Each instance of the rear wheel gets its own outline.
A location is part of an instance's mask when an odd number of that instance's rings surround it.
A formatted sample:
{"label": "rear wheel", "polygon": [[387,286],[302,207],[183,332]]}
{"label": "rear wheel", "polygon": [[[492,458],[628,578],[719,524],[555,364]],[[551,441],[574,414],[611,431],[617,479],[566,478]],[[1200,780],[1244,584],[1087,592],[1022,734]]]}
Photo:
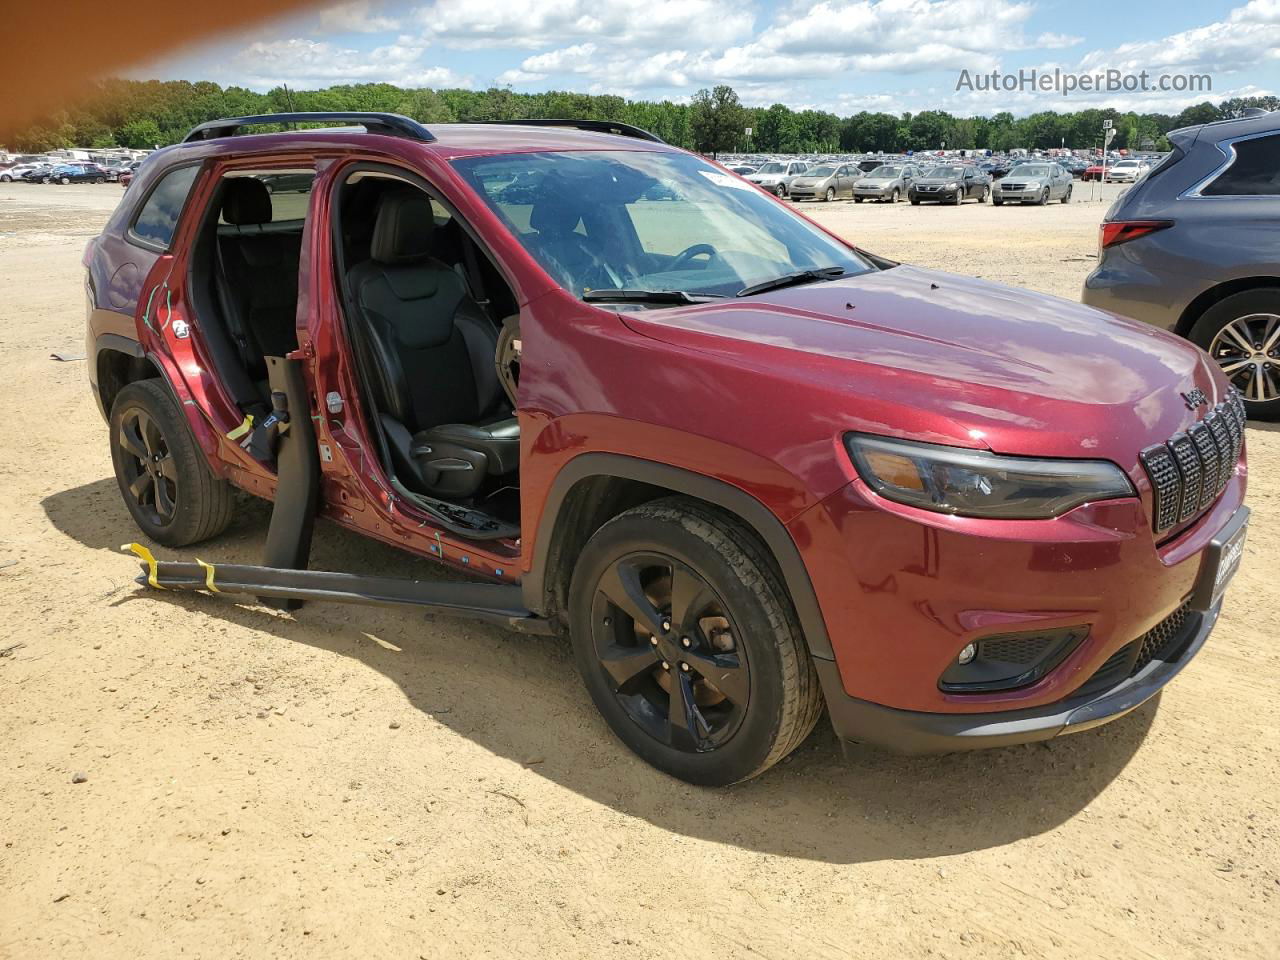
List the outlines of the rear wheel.
{"label": "rear wheel", "polygon": [[1072,196],[1072,185],[1068,185],[1068,186],[1062,198],[1061,202],[1064,204],[1070,203]]}
{"label": "rear wheel", "polygon": [[122,388],[112,407],[110,419],[112,460],[117,480],[126,507],[145,536],[166,546],[179,547],[210,538],[223,531],[232,518],[232,491],[228,482],[214,476],[191,435],[185,418],[160,380],[137,381]]}
{"label": "rear wheel", "polygon": [[1280,420],[1280,288],[1270,287],[1245,291],[1225,298],[1206,311],[1193,327],[1189,338],[1207,351],[1243,396],[1247,413],[1251,419],[1271,421]]}
{"label": "rear wheel", "polygon": [[97,177],[92,181],[96,184],[102,184],[106,182],[106,177]]}
{"label": "rear wheel", "polygon": [[820,714],[822,702],[818,681],[787,592],[764,550],[741,523],[693,500],[675,497],[638,506],[611,520],[593,535],[577,561],[569,596],[571,636],[578,668],[596,705],[617,736],[647,762],[683,780],[704,785],[726,785],[755,776],[785,757],[805,739]]}

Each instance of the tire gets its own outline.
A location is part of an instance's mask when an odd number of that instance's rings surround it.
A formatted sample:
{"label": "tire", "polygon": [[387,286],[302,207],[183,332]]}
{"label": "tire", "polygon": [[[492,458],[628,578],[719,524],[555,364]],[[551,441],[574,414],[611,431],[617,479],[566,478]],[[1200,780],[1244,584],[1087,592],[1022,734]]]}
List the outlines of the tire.
{"label": "tire", "polygon": [[[1224,298],[1205,311],[1191,328],[1189,339],[1207,351],[1241,392],[1249,419],[1261,421],[1280,421],[1280,287],[1264,287],[1244,291]],[[1246,354],[1241,343],[1231,336],[1227,328],[1233,326],[1243,334],[1253,333],[1248,339],[1269,349]],[[1254,399],[1260,391],[1264,399]]]}
{"label": "tire", "polygon": [[983,190],[979,198],[979,203],[985,203],[987,202],[991,192],[990,187],[984,186]]}
{"label": "tire", "polygon": [[1062,204],[1066,204],[1070,202],[1072,197],[1072,185],[1068,185],[1068,186],[1061,200]]}
{"label": "tire", "polygon": [[107,180],[103,177],[97,177],[92,181],[96,184],[104,184]]}
{"label": "tire", "polygon": [[997,207],[1003,205],[1003,201],[998,199],[992,198],[992,205]]}
{"label": "tire", "polygon": [[775,195],[780,198],[786,198],[787,194],[787,187],[783,184],[778,184],[774,190]]}
{"label": "tire", "polygon": [[863,198],[855,195],[853,198],[854,202],[859,204],[863,202]]}
{"label": "tire", "polygon": [[836,197],[836,190],[832,187],[828,187],[824,195],[824,200],[827,202],[833,202]]}
{"label": "tire", "polygon": [[920,200],[913,197],[909,201],[911,205],[920,205]]}
{"label": "tire", "polygon": [[956,192],[954,203],[957,207],[963,203],[966,196],[964,188],[962,188]]}
{"label": "tire", "polygon": [[[233,515],[233,494],[230,484],[214,476],[190,432],[186,419],[161,380],[151,379],[127,384],[117,395],[110,413],[110,440],[114,472],[126,506],[143,535],[165,546],[180,547],[206,540],[225,530]],[[153,460],[150,469],[144,461],[149,454]]]}
{"label": "tire", "polygon": [[67,185],[71,182],[69,178],[65,176],[59,177],[59,182],[63,185]]}
{"label": "tire", "polygon": [[889,200],[890,204],[896,205],[900,198],[900,191],[896,186],[892,191]]}
{"label": "tire", "polygon": [[4,175],[0,175],[0,182],[4,182],[7,183],[12,182],[13,179],[11,175],[6,174]]}
{"label": "tire", "polygon": [[1050,191],[1045,187],[1037,201],[1037,205],[1044,205],[1048,203]]}
{"label": "tire", "polygon": [[[823,708],[819,683],[788,593],[766,550],[740,521],[697,501],[673,496],[627,510],[598,529],[577,559],[569,594],[570,634],[578,669],[595,704],[615,734],[642,759],[677,778],[699,785],[724,786],[756,776],[791,753],[809,735]],[[678,592],[693,598],[684,616],[661,598],[664,582],[668,599],[675,577],[697,588]],[[719,691],[698,669],[697,664],[712,664],[726,693]],[[624,599],[634,614],[613,603],[612,594],[641,600]],[[677,707],[693,698],[693,707],[684,711]],[[673,692],[682,693],[672,711]],[[620,590],[627,583],[640,593]]]}

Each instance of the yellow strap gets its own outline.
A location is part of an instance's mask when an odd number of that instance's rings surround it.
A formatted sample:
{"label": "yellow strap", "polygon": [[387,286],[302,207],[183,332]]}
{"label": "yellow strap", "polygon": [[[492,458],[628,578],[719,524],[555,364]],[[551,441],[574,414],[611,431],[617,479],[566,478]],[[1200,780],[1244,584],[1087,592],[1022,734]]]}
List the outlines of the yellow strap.
{"label": "yellow strap", "polygon": [[148,584],[155,589],[166,589],[159,584],[157,576],[157,562],[150,550],[141,544],[135,542],[122,545],[121,549],[131,551],[148,566]]}
{"label": "yellow strap", "polygon": [[238,440],[247,434],[253,429],[254,423],[254,417],[250,414],[246,414],[244,420],[235,428],[226,435],[229,440]]}
{"label": "yellow strap", "polygon": [[213,564],[209,564],[197,557],[195,562],[205,569],[206,576],[205,579],[207,588],[210,592],[217,593],[221,592],[215,584],[215,568]]}

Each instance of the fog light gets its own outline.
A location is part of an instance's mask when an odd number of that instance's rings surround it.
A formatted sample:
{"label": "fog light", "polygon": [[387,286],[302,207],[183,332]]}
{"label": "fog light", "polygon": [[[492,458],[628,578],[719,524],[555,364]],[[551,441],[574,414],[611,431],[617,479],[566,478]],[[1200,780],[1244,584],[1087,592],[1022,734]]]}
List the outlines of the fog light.
{"label": "fog light", "polygon": [[971,642],[964,647],[960,652],[957,658],[957,662],[961,665],[969,664],[974,658],[976,654],[976,644]]}

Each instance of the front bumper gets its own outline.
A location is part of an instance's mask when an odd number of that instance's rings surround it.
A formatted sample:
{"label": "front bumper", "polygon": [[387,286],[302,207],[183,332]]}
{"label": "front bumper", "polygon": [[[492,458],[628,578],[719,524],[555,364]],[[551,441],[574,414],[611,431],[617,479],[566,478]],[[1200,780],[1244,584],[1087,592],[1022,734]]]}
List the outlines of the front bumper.
{"label": "front bumper", "polygon": [[840,738],[905,754],[927,754],[1007,746],[1051,739],[1060,735],[1088,730],[1127,715],[1160,692],[1199,652],[1214,627],[1221,607],[1221,602],[1210,611],[1193,614],[1187,630],[1167,659],[1154,659],[1135,674],[1104,690],[1086,693],[1040,707],[983,714],[947,714],[900,710],[843,695],[835,662],[815,659],[834,730]]}
{"label": "front bumper", "polygon": [[912,187],[908,192],[908,198],[923,201],[928,201],[949,202],[953,201],[959,191],[955,190],[942,189],[934,191],[920,190]]}
{"label": "front bumper", "polygon": [[1000,202],[1037,202],[1042,195],[1044,188],[1040,187],[1017,190],[1007,190],[1002,187],[994,191],[994,199]]}

